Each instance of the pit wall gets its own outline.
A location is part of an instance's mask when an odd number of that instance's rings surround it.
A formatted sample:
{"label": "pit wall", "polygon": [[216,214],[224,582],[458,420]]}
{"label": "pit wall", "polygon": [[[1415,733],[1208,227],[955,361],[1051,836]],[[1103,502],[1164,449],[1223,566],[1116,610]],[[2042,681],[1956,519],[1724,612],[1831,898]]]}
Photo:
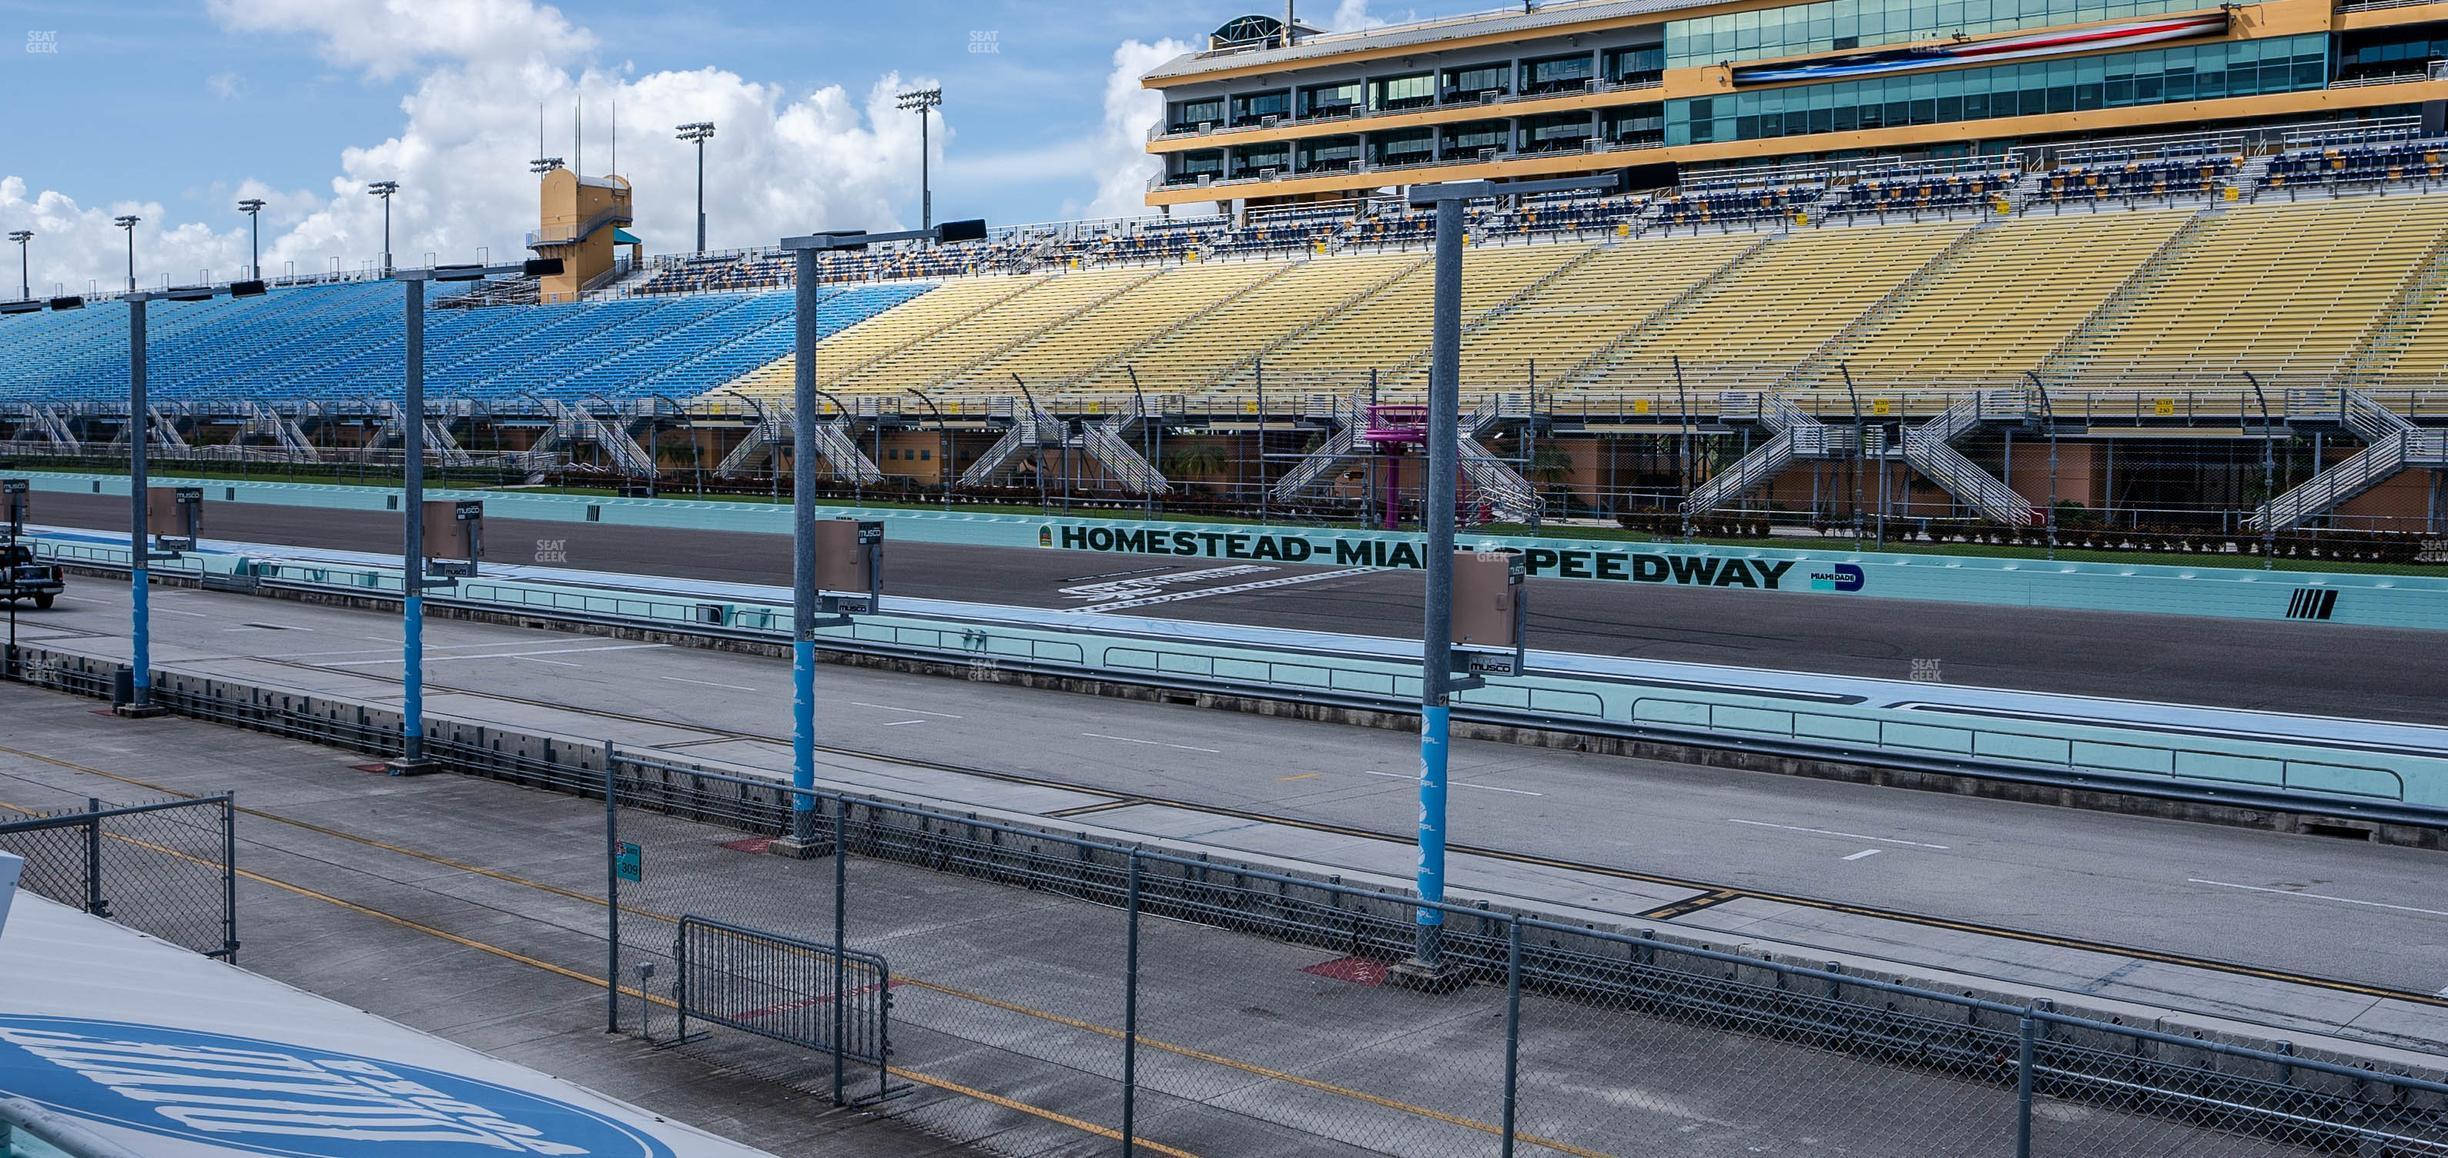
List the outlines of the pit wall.
{"label": "pit wall", "polygon": [[[1523,551],[1534,576],[1637,585],[1662,585],[1825,597],[1837,616],[1843,599],[1903,599],[1982,605],[2304,622],[2310,631],[2336,624],[2448,631],[2448,577],[2107,562],[2042,561],[2026,558],[1620,542],[1555,536],[1464,535],[1461,546]],[[1398,569],[1419,567],[1421,534],[1320,527],[1274,526],[828,506],[827,517],[881,520],[889,540],[964,546],[1066,550],[1122,556]],[[791,530],[787,505],[707,500],[611,498],[538,492],[431,490],[432,499],[482,499],[492,519],[778,534]],[[384,487],[162,478],[155,484],[204,486],[208,537],[212,502],[360,511],[396,510],[399,492]],[[126,495],[128,481],[121,475],[29,473],[35,492]]]}

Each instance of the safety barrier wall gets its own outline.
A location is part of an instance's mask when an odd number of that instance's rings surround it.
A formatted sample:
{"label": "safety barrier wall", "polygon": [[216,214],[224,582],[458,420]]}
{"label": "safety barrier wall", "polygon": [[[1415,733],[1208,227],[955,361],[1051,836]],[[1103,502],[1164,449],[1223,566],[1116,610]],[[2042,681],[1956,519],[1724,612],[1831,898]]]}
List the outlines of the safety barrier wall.
{"label": "safety barrier wall", "polygon": [[[1645,739],[1958,775],[1990,777],[2254,808],[2309,811],[2426,826],[2448,825],[2448,753],[2377,744],[2353,750],[2278,736],[2221,736],[2127,725],[1930,712],[1766,689],[1755,692],[1562,672],[1533,652],[1527,673],[1455,695],[1457,714],[1484,723]],[[880,613],[819,631],[827,647],[846,653],[1399,713],[1416,710],[1419,666],[1357,637],[1283,633],[1312,642],[1265,647],[1183,624],[1101,622],[1076,616],[1057,623]],[[772,602],[615,590],[562,583],[476,578],[427,594],[428,605],[779,642],[788,638],[789,608]],[[155,568],[198,575],[204,582],[296,587],[396,597],[398,571],[367,566],[195,554]],[[124,547],[45,541],[38,549],[63,562],[124,567]]]}
{"label": "safety barrier wall", "polygon": [[[2448,631],[2448,577],[2101,562],[2064,562],[1982,556],[1632,543],[1550,536],[1465,536],[1462,546],[1526,551],[1534,575],[1581,580],[1815,595],[2268,620],[2300,618],[2306,606],[2326,606],[2326,623]],[[1418,567],[1421,535],[1402,532],[850,507],[825,507],[827,517],[882,520],[893,540],[984,547],[1064,549],[1137,556],[1392,568]],[[607,498],[548,493],[440,490],[433,498],[482,499],[491,518],[625,526],[788,534],[788,506],[730,501]],[[211,501],[369,511],[396,510],[398,492],[380,487],[190,480],[181,485],[204,485]],[[125,495],[127,479],[113,475],[33,474],[37,491]],[[2305,589],[2337,592],[2335,600],[2299,600]]]}

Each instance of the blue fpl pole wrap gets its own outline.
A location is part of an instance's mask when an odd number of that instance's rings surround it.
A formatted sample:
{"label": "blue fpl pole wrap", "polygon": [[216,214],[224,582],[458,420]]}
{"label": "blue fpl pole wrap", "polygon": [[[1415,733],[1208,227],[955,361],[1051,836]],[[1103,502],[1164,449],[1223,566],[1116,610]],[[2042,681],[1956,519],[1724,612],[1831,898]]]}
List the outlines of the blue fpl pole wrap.
{"label": "blue fpl pole wrap", "polygon": [[128,300],[130,312],[130,378],[128,439],[130,447],[131,529],[130,545],[132,638],[132,706],[141,709],[148,705],[150,684],[149,594],[149,556],[151,552],[148,499],[149,482],[147,456],[150,432],[147,369],[147,306],[145,298],[132,294]]}
{"label": "blue fpl pole wrap", "polygon": [[[1440,705],[1424,707],[1421,722],[1417,886],[1423,901],[1441,901],[1444,893],[1450,707]],[[1443,910],[1424,904],[1416,909],[1416,924],[1424,929],[1442,925]]]}
{"label": "blue fpl pole wrap", "polygon": [[793,690],[792,839],[803,845],[814,841],[814,688],[816,653],[813,638],[818,591],[815,571],[813,523],[815,519],[817,392],[815,377],[815,349],[818,341],[817,250],[801,249],[795,252],[795,350],[793,436]]}

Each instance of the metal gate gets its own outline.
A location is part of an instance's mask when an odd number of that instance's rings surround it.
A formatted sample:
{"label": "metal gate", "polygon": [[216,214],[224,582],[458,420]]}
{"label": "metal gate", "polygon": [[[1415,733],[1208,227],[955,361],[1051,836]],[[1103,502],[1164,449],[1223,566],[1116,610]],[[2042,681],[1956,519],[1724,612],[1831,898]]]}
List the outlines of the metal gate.
{"label": "metal gate", "polygon": [[877,1089],[862,1102],[897,1093],[889,1084],[889,1020],[893,983],[887,961],[879,955],[837,947],[695,915],[685,915],[679,920],[673,955],[677,967],[673,990],[680,1040],[688,1040],[691,1019],[832,1055],[836,1097],[844,1091],[846,1065],[856,1061],[876,1068]]}

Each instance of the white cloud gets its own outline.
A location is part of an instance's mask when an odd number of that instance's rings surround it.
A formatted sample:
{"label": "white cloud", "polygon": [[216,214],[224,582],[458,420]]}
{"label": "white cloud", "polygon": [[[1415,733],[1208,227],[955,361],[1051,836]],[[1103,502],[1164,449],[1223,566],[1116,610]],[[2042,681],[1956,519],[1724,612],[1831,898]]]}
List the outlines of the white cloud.
{"label": "white cloud", "polygon": [[1096,195],[1085,212],[1091,217],[1136,216],[1148,212],[1144,202],[1147,181],[1162,169],[1160,160],[1147,152],[1146,134],[1163,117],[1162,93],[1142,86],[1139,79],[1150,70],[1190,50],[1187,44],[1168,38],[1152,44],[1129,39],[1115,49],[1104,92],[1102,128],[1093,147],[1093,170],[1097,179]]}
{"label": "white cloud", "polygon": [[[784,234],[831,226],[894,228],[914,191],[919,133],[916,118],[893,108],[894,92],[933,80],[885,74],[857,94],[838,85],[796,93],[715,68],[634,75],[626,64],[606,70],[587,66],[595,38],[551,9],[520,0],[362,0],[213,0],[212,13],[233,30],[310,36],[321,56],[379,79],[421,64],[394,136],[342,151],[335,174],[321,190],[276,191],[245,181],[236,196],[265,198],[263,267],[272,274],[359,267],[382,252],[383,206],[363,190],[371,180],[397,180],[402,188],[392,204],[392,249],[400,265],[422,264],[428,251],[443,260],[514,259],[536,221],[535,132],[539,103],[545,111],[546,153],[580,161],[572,136],[572,100],[583,92],[586,113],[585,172],[601,175],[612,162],[611,114],[616,104],[621,122],[619,167],[637,189],[635,231],[653,252],[682,250],[694,243],[695,148],[672,139],[671,125],[709,119],[719,126],[705,153],[709,244],[717,249],[769,244]],[[130,211],[146,218],[135,236],[140,285],[189,280],[202,268],[228,278],[246,263],[248,235],[242,216],[205,224],[168,222],[160,204],[82,205],[59,191],[36,191],[14,176],[0,179],[0,221],[33,229],[37,285],[117,287],[124,280],[124,240],[109,218]],[[933,130],[938,147],[952,131],[939,113]]]}
{"label": "white cloud", "polygon": [[1326,30],[1332,32],[1359,31],[1384,26],[1389,21],[1370,15],[1368,11],[1370,0],[1340,0],[1326,23]]}
{"label": "white cloud", "polygon": [[205,82],[207,90],[221,100],[232,100],[242,94],[246,85],[245,77],[233,71],[223,71],[208,76]]}
{"label": "white cloud", "polygon": [[313,36],[323,58],[335,64],[356,68],[379,80],[403,75],[429,60],[437,59],[483,65],[572,60],[595,47],[593,34],[570,24],[557,9],[520,0],[209,0],[209,11],[220,24],[233,30]]}

